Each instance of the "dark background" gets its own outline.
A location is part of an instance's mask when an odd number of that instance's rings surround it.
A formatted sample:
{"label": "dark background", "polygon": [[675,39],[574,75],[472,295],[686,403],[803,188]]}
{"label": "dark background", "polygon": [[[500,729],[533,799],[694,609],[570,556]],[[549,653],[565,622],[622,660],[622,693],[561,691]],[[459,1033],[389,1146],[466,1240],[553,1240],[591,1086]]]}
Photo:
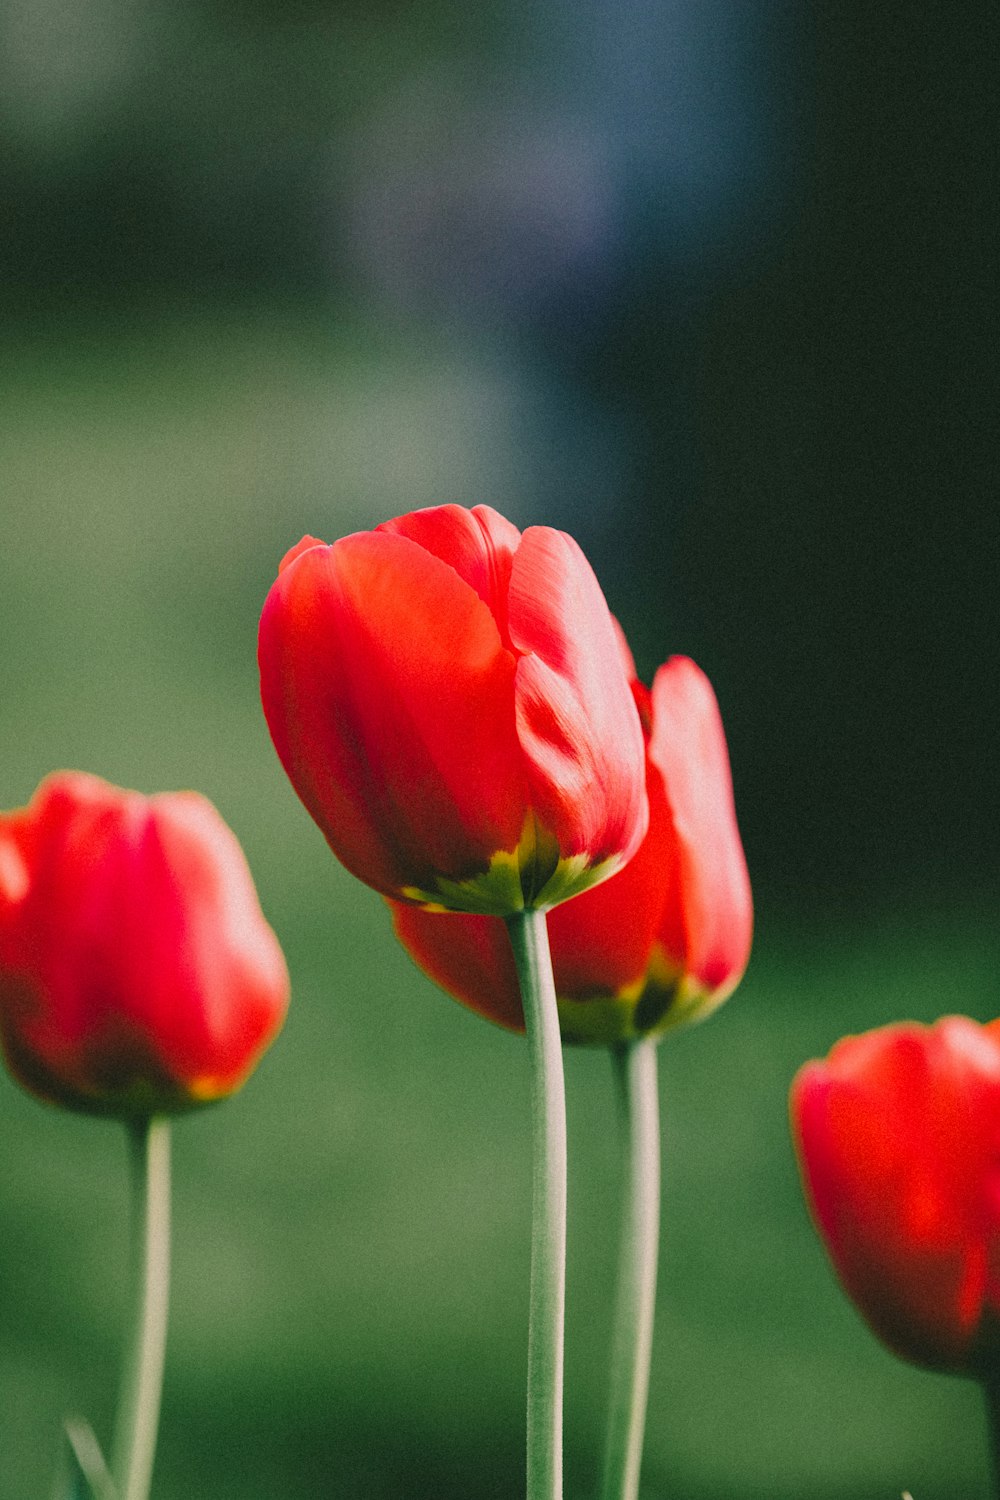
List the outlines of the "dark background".
{"label": "dark background", "polygon": [[[996,1013],[998,838],[995,414],[996,21],[987,4],[817,5],[730,0],[470,6],[18,1],[4,8],[0,71],[0,506],[2,803],[20,804],[48,769],[75,764],[144,790],[195,784],[213,797],[243,840],[292,969],[296,997],[285,1038],[243,1099],[179,1130],[180,1258],[159,1495],[517,1494],[527,1253],[523,1057],[516,1043],[444,1004],[392,948],[378,903],[336,869],[281,777],[259,718],[253,657],[255,619],[281,553],[306,530],[327,538],[421,504],[488,501],[516,521],[562,524],[583,541],[647,677],[674,650],[693,654],[717,685],[759,915],[755,956],[744,988],[713,1024],[663,1048],[669,1095],[667,1232],[647,1466],[648,1496],[978,1496],[985,1477],[971,1391],[904,1370],[874,1345],[835,1292],[802,1210],[782,1115],[793,1069],[842,1033],[908,1014]],[[112,1269],[124,1203],[109,1130],[51,1115],[5,1089],[11,1164],[2,1172],[0,1366],[17,1439],[0,1495],[41,1491],[61,1409],[80,1402],[106,1427],[119,1307]],[[571,1060],[579,1110],[577,1367],[568,1395],[571,1497],[588,1495],[601,1420],[604,1301],[613,1245],[614,1141],[602,1058]]]}
{"label": "dark background", "polygon": [[[681,4],[508,7],[287,5],[152,7],[81,15],[22,3],[2,135],[3,291],[15,330],[56,339],[88,312],[106,332],[153,309],[254,309],[280,301],[335,342],[346,317],[366,331],[472,342],[480,357],[510,360],[540,403],[544,463],[530,494],[440,494],[576,524],[650,671],[668,650],[690,650],[706,663],[725,698],[754,870],[806,910],[818,897],[860,905],[906,888],[988,884],[997,876],[995,493],[995,22],[987,5]],[[610,455],[592,440],[588,474],[574,439],[591,422],[607,429]]]}

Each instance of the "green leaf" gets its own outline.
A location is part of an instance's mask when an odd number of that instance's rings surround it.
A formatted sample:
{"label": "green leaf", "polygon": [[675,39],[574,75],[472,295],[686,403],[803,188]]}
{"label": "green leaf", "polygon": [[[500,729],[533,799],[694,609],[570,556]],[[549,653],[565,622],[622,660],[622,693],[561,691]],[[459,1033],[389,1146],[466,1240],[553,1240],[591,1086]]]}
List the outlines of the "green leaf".
{"label": "green leaf", "polygon": [[117,1500],[115,1487],[95,1434],[89,1424],[83,1418],[69,1418],[64,1424],[64,1442],[59,1472],[54,1493],[54,1500]]}

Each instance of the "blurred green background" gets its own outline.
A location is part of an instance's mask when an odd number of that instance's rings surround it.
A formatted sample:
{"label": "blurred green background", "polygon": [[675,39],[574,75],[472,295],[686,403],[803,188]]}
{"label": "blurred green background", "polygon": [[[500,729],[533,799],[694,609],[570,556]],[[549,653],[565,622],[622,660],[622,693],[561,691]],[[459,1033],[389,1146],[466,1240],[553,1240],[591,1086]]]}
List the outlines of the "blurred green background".
{"label": "blurred green background", "polygon": [[[914,7],[679,0],[484,5],[5,0],[0,15],[0,507],[0,805],[22,804],[48,769],[74,765],[145,790],[194,785],[211,796],[243,841],[294,978],[287,1030],[242,1097],[176,1128],[176,1275],[156,1500],[514,1497],[521,1492],[529,1184],[525,1047],[440,997],[394,948],[379,900],[340,871],[282,777],[256,702],[255,621],[282,552],[306,531],[328,538],[416,506],[455,499],[570,528],[588,549],[647,677],[670,651],[691,652],[717,684],[759,913],[754,960],[739,993],[709,1024],[664,1044],[665,1228],[643,1497],[973,1500],[986,1494],[984,1435],[973,1388],[906,1369],[874,1343],[835,1287],[802,1205],[784,1115],[793,1070],[844,1032],[907,1016],[997,1013],[997,515],[988,485],[995,339],[989,18],[985,3]],[[47,1111],[9,1085],[0,1089],[0,1496],[45,1495],[62,1414],[83,1409],[106,1438],[114,1399],[125,1253],[125,1150],[116,1128]],[[568,1500],[595,1493],[618,1186],[610,1068],[600,1053],[567,1058],[572,1149],[567,1426]]]}

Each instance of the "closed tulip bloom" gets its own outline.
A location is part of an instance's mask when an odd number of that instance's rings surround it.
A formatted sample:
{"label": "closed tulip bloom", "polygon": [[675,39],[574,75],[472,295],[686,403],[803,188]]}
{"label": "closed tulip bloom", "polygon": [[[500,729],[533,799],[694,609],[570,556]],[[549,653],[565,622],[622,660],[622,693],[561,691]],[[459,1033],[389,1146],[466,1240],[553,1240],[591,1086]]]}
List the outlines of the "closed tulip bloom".
{"label": "closed tulip bloom", "polygon": [[[572,1042],[611,1044],[629,1041],[708,1014],[735,989],[748,961],[752,931],[751,890],[735,815],[727,748],[715,695],[705,674],[688,658],[674,657],[657,671],[651,694],[638,681],[632,684],[645,732],[649,824],[645,839],[627,867],[600,886],[566,902],[547,916],[562,1036]],[[419,965],[446,990],[488,1018],[516,1030],[523,1026],[517,981],[501,924],[491,918],[433,915],[393,903],[393,920],[398,937]]]}
{"label": "closed tulip bloom", "polygon": [[995,1378],[1000,1371],[996,1333],[1000,1311],[1000,1023],[983,1026],[962,1017],[948,1017],[929,1027],[906,1022],[839,1041],[825,1061],[808,1063],[795,1078],[791,1094],[792,1123],[809,1205],[839,1278],[874,1332],[899,1356],[929,1368]]}
{"label": "closed tulip bloom", "polygon": [[262,612],[259,639],[262,703],[275,747],[297,793],[348,870],[385,895],[439,909],[508,913],[551,905],[615,872],[636,850],[646,827],[642,734],[610,615],[594,574],[576,543],[562,532],[535,526],[521,533],[491,508],[447,505],[413,513],[327,545],[307,537],[286,556]]}
{"label": "closed tulip bloom", "polygon": [[62,772],[45,779],[26,808],[0,815],[0,1035],[11,1072],[25,1087],[43,1099],[88,1112],[134,1117],[183,1110],[225,1096],[241,1086],[281,1027],[288,1000],[288,975],[279,944],[261,913],[250,873],[236,838],[207,799],[190,791],[146,797],[81,773]]}

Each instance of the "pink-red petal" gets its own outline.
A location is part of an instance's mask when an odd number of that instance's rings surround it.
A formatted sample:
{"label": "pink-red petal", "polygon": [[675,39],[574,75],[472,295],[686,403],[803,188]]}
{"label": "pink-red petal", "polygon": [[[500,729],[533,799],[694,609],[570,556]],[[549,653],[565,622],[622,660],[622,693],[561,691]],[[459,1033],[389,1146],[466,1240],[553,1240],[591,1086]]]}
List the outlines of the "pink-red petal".
{"label": "pink-red petal", "polygon": [[470,510],[454,504],[419,510],[381,524],[376,530],[407,537],[450,566],[473,588],[493,615],[504,644],[510,644],[506,629],[507,599],[513,557],[521,541],[518,529],[489,506],[477,506]]}
{"label": "pink-red petal", "polygon": [[514,657],[504,646],[490,609],[453,568],[405,536],[379,531],[346,537],[331,548],[307,551],[275,582],[262,614],[259,652],[264,708],[275,745],[293,785],[348,869],[389,896],[424,882],[432,890],[436,873],[458,880],[485,869],[494,853],[515,848],[522,830],[527,798],[514,724]]}
{"label": "pink-red petal", "polygon": [[461,913],[431,913],[409,904],[388,901],[396,936],[425,973],[442,988],[478,1014],[510,1030],[525,1030],[520,990],[511,944],[503,920],[495,916]]}
{"label": "pink-red petal", "polygon": [[554,834],[564,854],[584,853],[593,865],[608,857],[631,858],[645,833],[648,819],[645,788],[643,734],[622,661],[620,643],[596,578],[577,544],[562,532],[534,526],[524,533],[511,570],[508,622],[512,644],[524,654],[516,667],[516,730],[524,754],[532,802],[543,825]]}
{"label": "pink-red petal", "polygon": [[715,695],[705,674],[687,657],[673,657],[657,672],[652,689],[652,733],[648,754],[662,775],[675,836],[673,862],[660,933],[665,950],[707,992],[729,991],[739,981],[749,957],[752,934],[752,898],[749,877],[736,819],[727,745]]}
{"label": "pink-red petal", "polygon": [[905,1023],[841,1041],[824,1063],[811,1063],[799,1072],[792,1089],[792,1116],[807,1192],[817,1223],[842,1282],[876,1333],[900,1355],[933,1368],[965,1370],[974,1359],[975,1338],[986,1307],[994,1318],[1000,1310],[990,1302],[989,1268],[996,1261],[1000,1230],[997,1178],[1000,1171],[1000,1042],[985,1029],[962,1017],[950,1017],[930,1028]]}

